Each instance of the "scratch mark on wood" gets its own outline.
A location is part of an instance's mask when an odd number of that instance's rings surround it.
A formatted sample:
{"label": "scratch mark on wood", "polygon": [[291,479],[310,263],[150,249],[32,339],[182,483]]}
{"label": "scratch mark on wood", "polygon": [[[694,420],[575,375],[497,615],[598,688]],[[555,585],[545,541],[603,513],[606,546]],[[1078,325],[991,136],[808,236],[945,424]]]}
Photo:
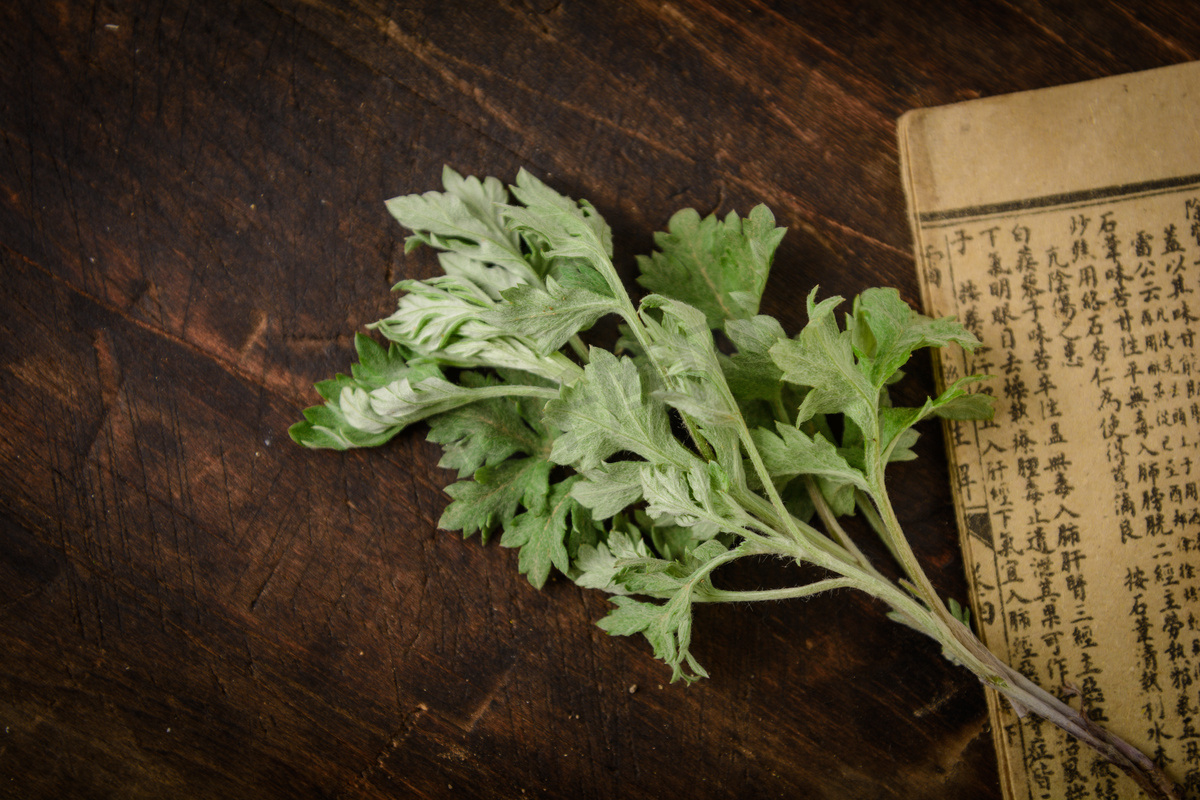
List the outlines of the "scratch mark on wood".
{"label": "scratch mark on wood", "polygon": [[255,312],[257,319],[254,328],[240,347],[238,351],[237,358],[239,363],[244,362],[247,356],[255,345],[257,345],[263,339],[268,327],[269,319],[268,315],[260,309]]}
{"label": "scratch mark on wood", "polygon": [[510,681],[516,667],[515,661],[494,681],[492,686],[468,716],[463,730],[469,733],[473,731],[482,718],[486,715],[498,694],[500,694]]}
{"label": "scratch mark on wood", "polygon": [[[368,766],[358,774],[357,780],[347,789],[354,790],[360,790],[371,781],[376,773],[386,768],[386,760],[409,739],[423,716],[430,711],[426,703],[418,703],[406,716],[401,726],[393,733]],[[343,796],[343,792],[337,792],[338,797]]]}

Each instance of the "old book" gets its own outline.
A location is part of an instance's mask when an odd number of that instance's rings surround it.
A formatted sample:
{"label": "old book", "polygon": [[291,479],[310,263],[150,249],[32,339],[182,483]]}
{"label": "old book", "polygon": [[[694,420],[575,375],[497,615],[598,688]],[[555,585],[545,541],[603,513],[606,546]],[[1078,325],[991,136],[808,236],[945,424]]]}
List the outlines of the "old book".
{"label": "old book", "polygon": [[[976,353],[943,353],[935,366],[943,386],[968,373],[993,375],[982,387],[998,399],[993,422],[948,422],[947,441],[975,624],[989,648],[1156,759],[1194,796],[1200,789],[1200,376],[1194,337],[1200,317],[1200,62],[1153,71],[909,112],[900,120],[898,144],[926,313],[957,316],[984,344]],[[1131,798],[1139,794],[1134,784],[1047,723],[1019,719],[994,694],[989,700],[1004,789],[1009,798]]]}

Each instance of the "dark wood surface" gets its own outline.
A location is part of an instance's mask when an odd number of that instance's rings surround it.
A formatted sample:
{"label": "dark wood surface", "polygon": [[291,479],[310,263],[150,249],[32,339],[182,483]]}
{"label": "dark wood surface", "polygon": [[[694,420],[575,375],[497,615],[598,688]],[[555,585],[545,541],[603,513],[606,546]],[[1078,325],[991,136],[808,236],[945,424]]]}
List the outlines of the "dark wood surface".
{"label": "dark wood surface", "polygon": [[[904,110],[1188,61],[1200,56],[1196,5],[1128,2],[852,3],[523,0],[386,3],[369,0],[85,2],[7,0],[0,7],[0,406],[0,796],[152,798],[667,798],[998,798],[999,785],[982,690],[927,642],[884,620],[875,604],[849,594],[768,606],[702,608],[694,651],[714,676],[694,686],[672,685],[641,639],[610,638],[594,626],[607,601],[559,580],[536,592],[517,574],[515,553],[435,529],[451,476],[418,429],[377,450],[338,454],[301,450],[285,430],[316,397],[310,385],[350,365],[353,333],[390,310],[394,281],[433,274],[428,253],[402,254],[403,233],[384,212],[385,197],[437,188],[441,166],[510,179],[524,165],[565,193],[590,198],[613,225],[623,270],[678,207],[724,212],[766,201],[788,229],[763,306],[795,332],[809,287],[848,295],[880,283],[917,298],[895,143],[895,121]],[[965,595],[939,430],[928,428],[917,461],[893,478],[903,520],[945,594]],[[748,585],[779,579],[776,564],[732,575]],[[911,376],[913,397],[931,387],[927,361]]]}

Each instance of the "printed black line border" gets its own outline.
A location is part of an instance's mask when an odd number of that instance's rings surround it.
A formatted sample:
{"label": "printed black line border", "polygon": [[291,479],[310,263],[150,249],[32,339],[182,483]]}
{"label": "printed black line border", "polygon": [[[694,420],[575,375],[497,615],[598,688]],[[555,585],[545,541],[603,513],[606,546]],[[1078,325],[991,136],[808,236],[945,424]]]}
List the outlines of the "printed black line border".
{"label": "printed black line border", "polygon": [[950,223],[965,220],[1047,209],[1060,206],[1080,206],[1091,205],[1115,199],[1126,199],[1139,196],[1152,196],[1192,188],[1200,188],[1200,174],[1184,176],[1063,193],[1000,203],[966,207],[952,210],[919,212],[918,219],[923,226],[937,227],[939,223]]}

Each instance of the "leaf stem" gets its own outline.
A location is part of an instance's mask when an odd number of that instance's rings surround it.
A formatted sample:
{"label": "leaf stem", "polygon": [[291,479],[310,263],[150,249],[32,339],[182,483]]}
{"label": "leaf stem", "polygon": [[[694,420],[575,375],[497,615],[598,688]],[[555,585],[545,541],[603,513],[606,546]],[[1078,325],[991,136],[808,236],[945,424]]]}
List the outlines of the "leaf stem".
{"label": "leaf stem", "polygon": [[869,560],[860,550],[840,523],[828,504],[812,476],[807,474],[804,479],[806,488],[812,500],[817,513],[834,539],[855,558],[858,563],[881,581],[887,581],[885,577],[880,574]]}
{"label": "leaf stem", "polygon": [[579,335],[575,334],[568,339],[568,342],[576,356],[585,364],[589,363],[589,359],[588,348]]}
{"label": "leaf stem", "polygon": [[899,557],[887,533],[886,528],[871,498],[860,489],[855,489],[854,493],[856,506],[860,510],[870,526],[875,531],[894,559],[899,563]]}
{"label": "leaf stem", "polygon": [[799,586],[765,590],[728,590],[713,588],[708,588],[694,599],[698,602],[751,602],[802,598],[828,591],[844,588],[860,588],[860,581],[850,578],[842,577],[826,579]]}

